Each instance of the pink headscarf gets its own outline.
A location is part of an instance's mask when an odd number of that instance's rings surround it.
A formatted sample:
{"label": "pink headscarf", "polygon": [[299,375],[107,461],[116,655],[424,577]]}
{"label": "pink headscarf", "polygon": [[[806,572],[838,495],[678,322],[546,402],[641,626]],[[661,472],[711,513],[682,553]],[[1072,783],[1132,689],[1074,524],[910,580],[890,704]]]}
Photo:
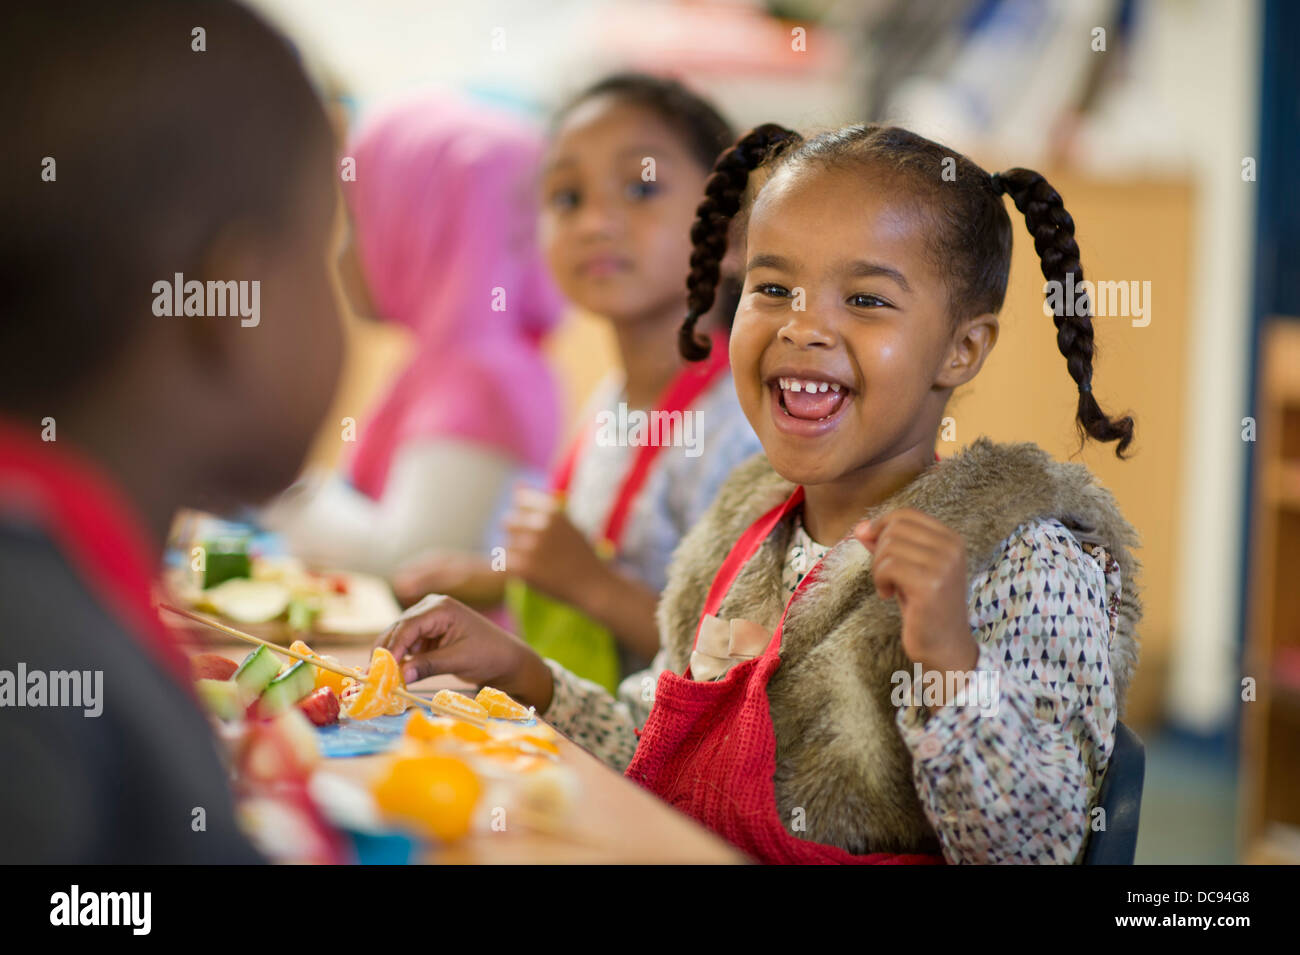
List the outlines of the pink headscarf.
{"label": "pink headscarf", "polygon": [[379,315],[412,329],[417,352],[375,412],[362,424],[351,466],[353,484],[371,497],[380,498],[394,454],[408,440],[441,437],[473,440],[539,469],[549,465],[558,428],[557,397],[552,377],[538,347],[541,337],[557,323],[562,305],[535,245],[536,211],[533,186],[543,144],[539,136],[514,116],[443,94],[424,93],[385,108],[364,123],[349,153],[356,161],[356,180],[342,183],[351,213],[360,264]]}

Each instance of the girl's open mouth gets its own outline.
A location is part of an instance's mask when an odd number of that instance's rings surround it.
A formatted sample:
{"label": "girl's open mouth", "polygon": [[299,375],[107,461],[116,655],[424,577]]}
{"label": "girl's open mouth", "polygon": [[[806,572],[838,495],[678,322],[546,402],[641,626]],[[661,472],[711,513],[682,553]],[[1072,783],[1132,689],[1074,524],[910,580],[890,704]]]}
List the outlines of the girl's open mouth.
{"label": "girl's open mouth", "polygon": [[814,378],[799,378],[782,376],[772,380],[768,385],[772,396],[772,412],[774,421],[779,430],[791,434],[803,436],[816,436],[833,429],[852,399],[852,391],[837,383]]}

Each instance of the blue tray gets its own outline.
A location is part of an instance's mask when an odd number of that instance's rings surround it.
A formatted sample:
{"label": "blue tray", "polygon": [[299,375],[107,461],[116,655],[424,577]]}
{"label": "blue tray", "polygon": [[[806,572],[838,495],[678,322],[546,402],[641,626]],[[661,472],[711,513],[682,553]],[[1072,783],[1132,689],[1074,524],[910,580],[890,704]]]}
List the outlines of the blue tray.
{"label": "blue tray", "polygon": [[318,739],[322,755],[328,758],[348,757],[370,755],[384,752],[394,747],[403,733],[406,722],[412,710],[404,714],[395,716],[381,716],[366,720],[345,720],[329,726],[318,728]]}
{"label": "blue tray", "polygon": [[[377,717],[367,720],[343,720],[338,723],[317,729],[321,754],[327,758],[342,758],[378,754],[393,749],[404,732],[406,722],[415,708],[402,715]],[[528,721],[498,721],[523,726],[537,725],[536,717]]]}

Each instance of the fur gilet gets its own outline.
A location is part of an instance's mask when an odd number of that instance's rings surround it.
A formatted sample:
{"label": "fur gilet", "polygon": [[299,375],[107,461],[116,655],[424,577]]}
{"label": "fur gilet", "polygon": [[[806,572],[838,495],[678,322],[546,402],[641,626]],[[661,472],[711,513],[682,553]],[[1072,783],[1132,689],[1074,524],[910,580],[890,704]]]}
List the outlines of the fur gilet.
{"label": "fur gilet", "polygon": [[[855,539],[836,544],[786,619],[779,667],[768,685],[768,700],[777,741],[775,791],[779,816],[789,828],[794,807],[802,807],[805,830],[791,834],[855,852],[938,852],[937,837],[925,817],[912,780],[912,759],[896,727],[890,675],[912,667],[901,646],[901,622],[896,601],[880,599],[873,584],[870,553]],[[998,444],[983,439],[936,465],[863,517],[868,519],[901,507],[916,507],[960,533],[966,542],[971,577],[994,565],[1005,542],[1020,526],[1037,519],[1057,518],[1081,540],[1101,543],[1120,565],[1122,586],[1117,633],[1110,646],[1109,660],[1121,715],[1137,657],[1136,626],[1141,613],[1135,531],[1121,515],[1112,496],[1081,465],[1057,462],[1033,444]],[[735,469],[710,508],[678,546],[658,610],[660,633],[667,635],[668,667],[680,675],[686,669],[707,590],[731,546],[756,519],[783,501],[793,490],[760,453]],[[774,630],[784,608],[782,570],[792,526],[788,520],[772,533],[738,576],[718,611],[722,619],[746,618]]]}

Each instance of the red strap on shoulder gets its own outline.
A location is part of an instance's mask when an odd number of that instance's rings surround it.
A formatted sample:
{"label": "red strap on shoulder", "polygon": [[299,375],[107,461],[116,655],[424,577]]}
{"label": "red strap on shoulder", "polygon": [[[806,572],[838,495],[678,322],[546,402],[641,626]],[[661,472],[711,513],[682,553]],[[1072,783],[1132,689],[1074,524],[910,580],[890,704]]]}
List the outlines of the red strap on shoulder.
{"label": "red strap on shoulder", "polygon": [[[682,369],[670,384],[653,411],[669,415],[686,411],[729,367],[727,341],[725,335],[714,336],[713,348],[705,362]],[[639,447],[607,519],[604,535],[606,539],[616,546],[620,543],[627,519],[637,495],[648,478],[653,463],[664,447],[659,442],[650,442]]]}
{"label": "red strap on shoulder", "polygon": [[693,645],[693,650],[698,644],[699,635],[704,617],[716,614],[729,589],[741,570],[775,528],[792,510],[800,505],[804,498],[804,487],[798,486],[785,501],[770,510],[749,527],[732,548],[716,573],[709,589]]}
{"label": "red strap on shoulder", "polygon": [[[657,402],[651,414],[669,414],[685,412],[729,367],[727,335],[718,333],[713,336],[713,346],[708,358],[702,363],[688,364],[675,375]],[[632,506],[649,475],[655,460],[664,447],[660,442],[650,442],[638,447],[616,495],[605,523],[603,538],[616,546],[620,543]],[[590,437],[589,432],[582,432],[574,439],[555,471],[552,480],[552,490],[563,495],[570,487],[580,450]]]}

